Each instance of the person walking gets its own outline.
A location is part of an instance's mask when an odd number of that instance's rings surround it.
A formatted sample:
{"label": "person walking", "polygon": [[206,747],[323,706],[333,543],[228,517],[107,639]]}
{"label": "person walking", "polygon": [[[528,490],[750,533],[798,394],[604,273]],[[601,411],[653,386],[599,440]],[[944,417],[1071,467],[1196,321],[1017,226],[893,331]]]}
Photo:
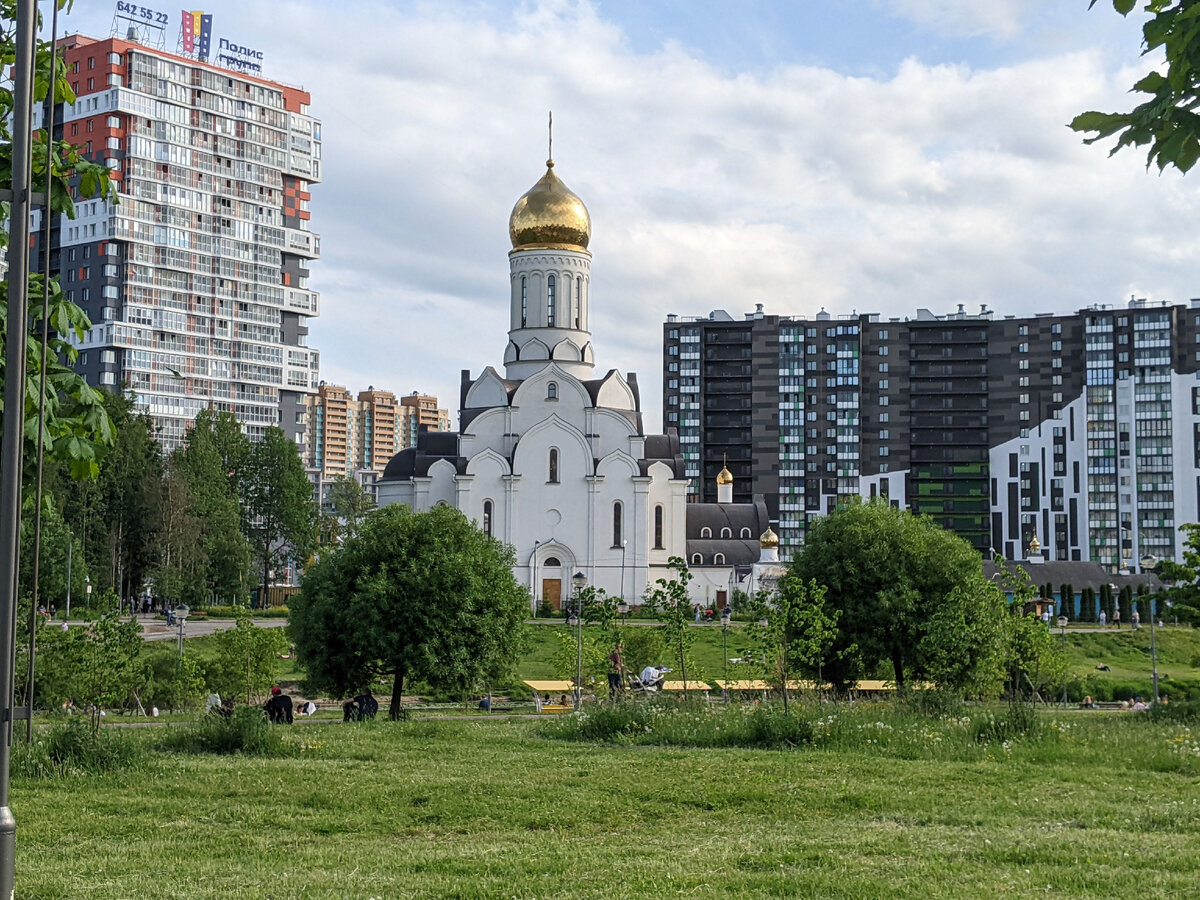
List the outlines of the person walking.
{"label": "person walking", "polygon": [[1112,623],[1113,621],[1113,627],[1120,630],[1120,609],[1119,605],[1115,605],[1114,608]]}
{"label": "person walking", "polygon": [[1100,610],[1098,620],[1100,627],[1105,627],[1107,623],[1107,616],[1105,610]]}

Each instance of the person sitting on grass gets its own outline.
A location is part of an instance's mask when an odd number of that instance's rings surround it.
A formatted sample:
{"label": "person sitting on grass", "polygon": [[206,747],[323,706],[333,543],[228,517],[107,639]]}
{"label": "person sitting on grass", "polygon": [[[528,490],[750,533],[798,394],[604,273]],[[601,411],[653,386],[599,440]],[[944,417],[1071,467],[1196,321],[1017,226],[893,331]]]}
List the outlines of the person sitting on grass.
{"label": "person sitting on grass", "polygon": [[275,686],[271,688],[271,697],[264,706],[271,724],[293,724],[294,718],[292,701],[289,696],[282,693],[281,687]]}

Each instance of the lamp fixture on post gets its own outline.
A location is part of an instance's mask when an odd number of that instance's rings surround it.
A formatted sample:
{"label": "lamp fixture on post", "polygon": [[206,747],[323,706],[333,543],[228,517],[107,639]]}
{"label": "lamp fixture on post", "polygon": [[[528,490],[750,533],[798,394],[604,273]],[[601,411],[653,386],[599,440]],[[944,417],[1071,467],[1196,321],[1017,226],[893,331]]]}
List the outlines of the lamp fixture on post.
{"label": "lamp fixture on post", "polygon": [[586,583],[586,576],[581,572],[577,572],[572,578],[574,590],[574,612],[568,621],[569,625],[575,627],[577,634],[577,672],[575,694],[575,708],[577,712],[581,708],[582,696],[582,591]]}
{"label": "lamp fixture on post", "polygon": [[1156,605],[1153,597],[1149,598],[1150,614],[1150,626],[1151,648],[1152,672],[1153,698],[1155,705],[1160,701],[1156,651],[1155,628],[1157,614]]}
{"label": "lamp fixture on post", "polygon": [[623,601],[617,604],[617,610],[621,617],[621,623],[623,629],[625,626],[625,618],[629,610],[629,605]]}
{"label": "lamp fixture on post", "polygon": [[731,608],[727,605],[722,609],[721,616],[721,620],[723,632],[723,650],[724,684],[723,695],[726,702],[729,700],[728,677],[728,630],[731,617]]}

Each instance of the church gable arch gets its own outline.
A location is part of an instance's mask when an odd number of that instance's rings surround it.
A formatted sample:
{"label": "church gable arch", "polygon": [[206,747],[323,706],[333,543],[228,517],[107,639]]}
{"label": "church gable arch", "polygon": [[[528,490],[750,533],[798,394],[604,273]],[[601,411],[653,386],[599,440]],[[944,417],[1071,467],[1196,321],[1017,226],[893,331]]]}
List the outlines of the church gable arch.
{"label": "church gable arch", "polygon": [[554,415],[536,424],[522,435],[513,451],[513,472],[540,481],[547,481],[549,452],[552,448],[557,451],[559,480],[566,481],[593,474],[593,467],[591,451],[588,441],[579,429],[558,416]]}
{"label": "church gable arch", "polygon": [[597,397],[597,406],[613,409],[632,410],[636,408],[635,399],[632,391],[619,372],[613,370],[605,378],[599,389]]}
{"label": "church gable arch", "polygon": [[615,450],[600,460],[596,467],[596,474],[601,476],[619,478],[637,477],[640,473],[637,461],[633,457],[621,450]]}
{"label": "church gable arch", "polygon": [[520,358],[523,361],[538,360],[550,360],[549,347],[539,339],[534,338],[521,345],[520,350]]}
{"label": "church gable arch", "polygon": [[552,358],[556,360],[573,361],[578,361],[582,360],[582,353],[579,347],[570,339],[564,339],[555,345],[552,355]]}
{"label": "church gable arch", "polygon": [[495,370],[490,366],[485,369],[468,390],[464,406],[469,409],[508,406],[508,393],[503,381]]}

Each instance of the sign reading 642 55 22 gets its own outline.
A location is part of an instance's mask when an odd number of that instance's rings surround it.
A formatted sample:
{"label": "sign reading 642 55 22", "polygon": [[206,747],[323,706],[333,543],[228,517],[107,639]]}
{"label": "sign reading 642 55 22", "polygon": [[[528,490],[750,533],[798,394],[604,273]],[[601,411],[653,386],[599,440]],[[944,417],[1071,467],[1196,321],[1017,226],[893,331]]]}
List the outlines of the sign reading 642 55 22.
{"label": "sign reading 642 55 22", "polygon": [[124,18],[142,21],[157,26],[165,26],[169,23],[168,15],[148,7],[133,3],[118,1],[116,7],[118,15]]}

